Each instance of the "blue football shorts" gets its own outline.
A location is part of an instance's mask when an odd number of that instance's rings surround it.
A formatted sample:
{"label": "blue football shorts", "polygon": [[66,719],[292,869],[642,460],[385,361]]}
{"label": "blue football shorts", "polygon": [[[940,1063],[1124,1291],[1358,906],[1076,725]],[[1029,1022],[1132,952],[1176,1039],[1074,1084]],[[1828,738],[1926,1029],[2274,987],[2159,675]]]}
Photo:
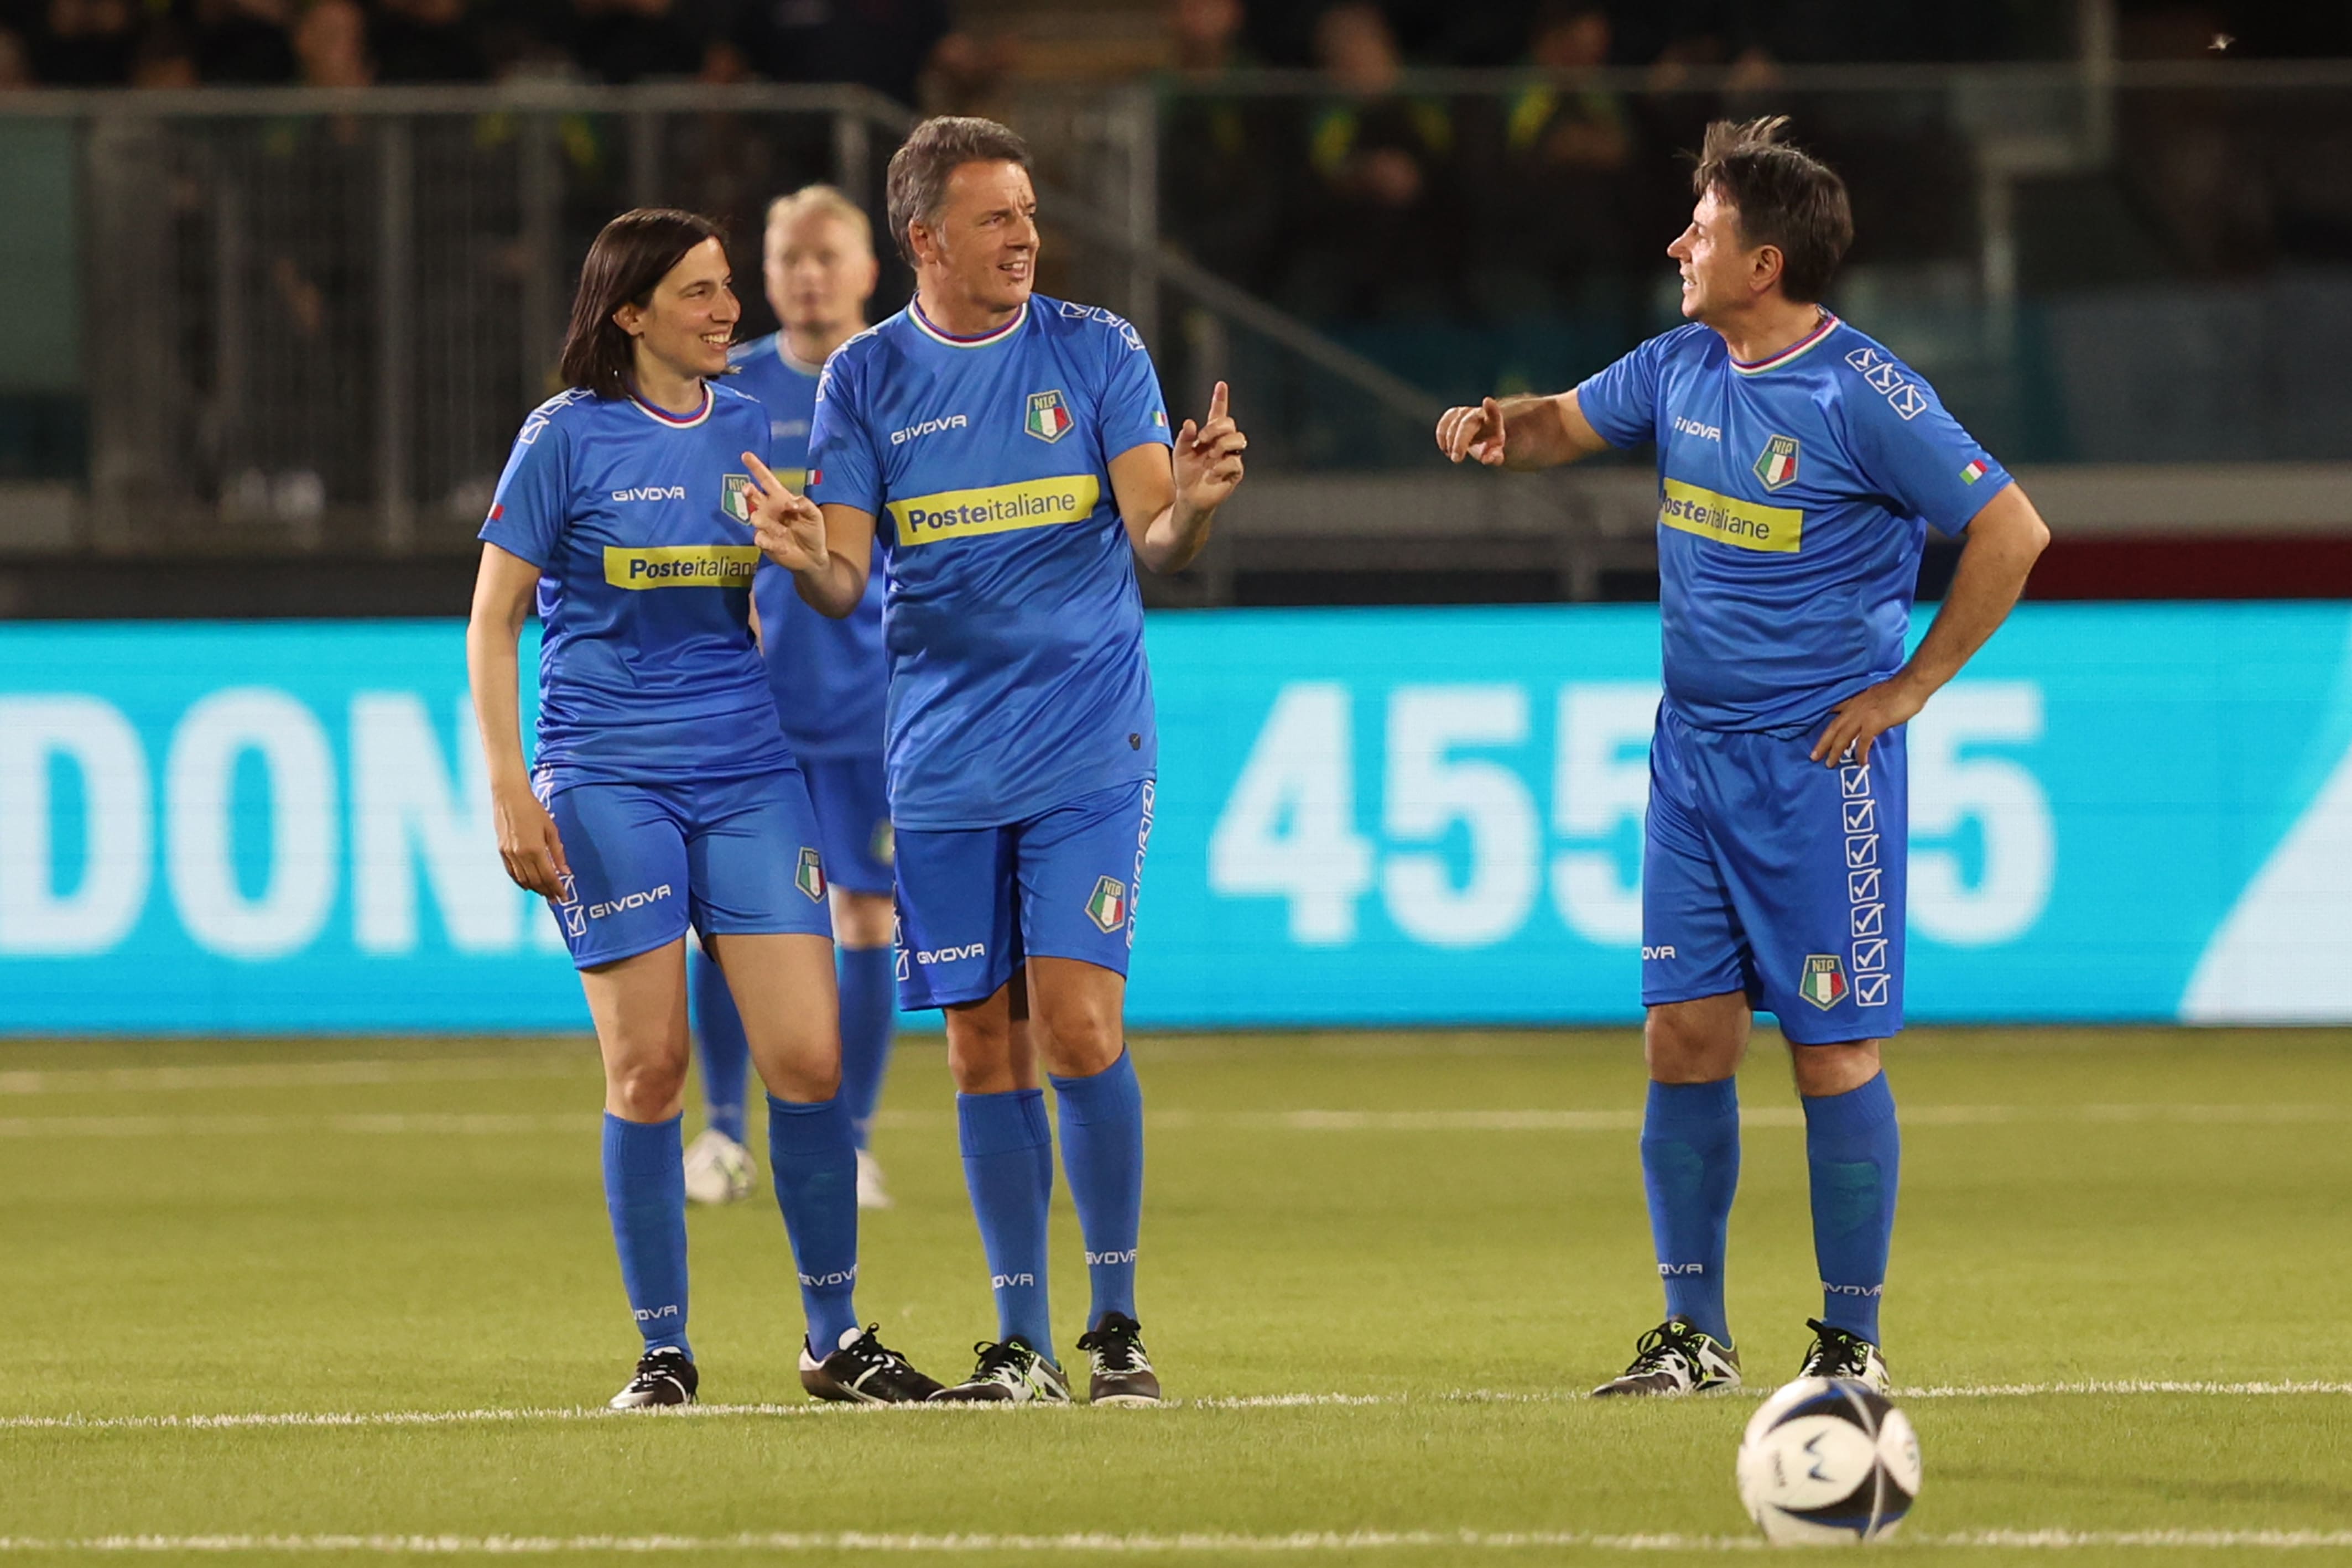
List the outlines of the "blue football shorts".
{"label": "blue football shorts", "polygon": [[1097,791],[1012,825],[966,830],[898,830],[897,837],[898,981],[901,1007],[913,1010],[977,1001],[993,995],[1030,956],[1082,960],[1127,975],[1141,873],[1152,821],[1154,781],[1149,779]]}
{"label": "blue football shorts", "polygon": [[1719,731],[1693,727],[1662,706],[1654,737],[1643,873],[1643,1001],[1648,1007],[1738,991],[1776,1016],[1786,1038],[1801,1045],[1885,1039],[1902,1029],[1908,782],[1903,728],[1878,737],[1864,765],[1822,766],[1808,755],[1826,722],[1767,731]]}
{"label": "blue football shorts", "polygon": [[700,935],[805,934],[831,937],[825,876],[814,810],[797,767],[745,778],[648,785],[580,783],[558,789],[546,799],[570,867],[562,899],[550,901],[577,968],[592,968],[658,948],[683,936],[690,925]]}
{"label": "blue football shorts", "polygon": [[894,842],[887,802],[884,758],[877,752],[870,755],[799,758],[816,814],[824,871],[833,883],[852,893],[887,895],[894,892]]}

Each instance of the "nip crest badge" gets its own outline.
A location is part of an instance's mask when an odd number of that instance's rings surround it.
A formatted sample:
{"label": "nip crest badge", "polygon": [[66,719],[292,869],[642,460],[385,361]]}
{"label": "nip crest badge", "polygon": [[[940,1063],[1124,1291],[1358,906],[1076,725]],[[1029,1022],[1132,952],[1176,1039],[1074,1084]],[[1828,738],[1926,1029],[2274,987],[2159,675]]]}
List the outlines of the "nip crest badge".
{"label": "nip crest badge", "polygon": [[1849,986],[1839,956],[1817,954],[1807,956],[1798,991],[1801,998],[1823,1011],[1829,1010],[1848,995]]}
{"label": "nip crest badge", "polygon": [[827,886],[819,852],[814,847],[803,847],[800,852],[793,884],[813,902],[822,904],[826,897]]}
{"label": "nip crest badge", "polygon": [[1772,434],[1753,466],[1753,470],[1767,490],[1776,491],[1793,482],[1799,472],[1800,444],[1796,438]]}
{"label": "nip crest badge", "polygon": [[723,476],[721,502],[722,509],[729,517],[746,528],[751,525],[753,508],[751,478],[749,475],[730,473]]}
{"label": "nip crest badge", "polygon": [[1030,394],[1027,399],[1024,428],[1026,434],[1048,444],[1055,443],[1074,426],[1074,419],[1067,408],[1064,393],[1057,389]]}
{"label": "nip crest badge", "polygon": [[1090,920],[1107,936],[1115,932],[1126,922],[1128,907],[1126,884],[1118,880],[1107,875],[1100,877],[1086,906],[1086,911]]}

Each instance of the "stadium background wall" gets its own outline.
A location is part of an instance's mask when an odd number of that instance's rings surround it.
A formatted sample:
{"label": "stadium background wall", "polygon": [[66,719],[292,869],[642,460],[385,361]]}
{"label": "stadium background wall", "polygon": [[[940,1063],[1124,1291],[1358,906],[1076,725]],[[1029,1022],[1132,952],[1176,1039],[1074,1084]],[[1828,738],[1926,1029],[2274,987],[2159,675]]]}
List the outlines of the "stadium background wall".
{"label": "stadium background wall", "polygon": [[[504,880],[492,849],[455,622],[33,625],[0,626],[0,1029],[11,1032],[555,1030],[585,1027],[584,1007],[549,918]],[[1626,1021],[1637,1013],[1639,821],[1658,662],[1654,606],[1162,613],[1150,625],[1164,761],[1141,895],[1131,1017],[1146,1027]],[[2352,1021],[2352,604],[2029,605],[1913,727],[1912,1019]]]}

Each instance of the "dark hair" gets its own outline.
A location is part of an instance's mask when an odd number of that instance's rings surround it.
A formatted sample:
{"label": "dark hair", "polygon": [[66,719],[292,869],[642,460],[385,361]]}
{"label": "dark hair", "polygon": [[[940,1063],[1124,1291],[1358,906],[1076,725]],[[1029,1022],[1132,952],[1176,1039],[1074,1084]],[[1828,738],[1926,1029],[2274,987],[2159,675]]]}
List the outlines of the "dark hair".
{"label": "dark hair", "polygon": [[1012,162],[1028,170],[1031,157],[1024,139],[1003,124],[980,117],[940,116],[920,122],[889,161],[886,181],[887,215],[895,243],[902,258],[912,267],[917,261],[908,233],[912,223],[932,224],[944,203],[949,179],[957,167],[973,162]]}
{"label": "dark hair", "polygon": [[677,209],[635,209],[611,220],[596,236],[584,261],[560,361],[560,371],[566,384],[611,400],[629,395],[634,367],[634,340],[613,319],[623,304],[648,305],[656,284],[688,254],[706,240],[726,237],[718,222]]}
{"label": "dark hair", "polygon": [[1694,194],[1704,196],[1710,189],[1738,212],[1740,233],[1751,246],[1775,246],[1782,255],[1781,291],[1792,302],[1815,303],[1823,296],[1853,234],[1848,193],[1839,174],[1806,152],[1778,140],[1789,118],[1778,116],[1740,122],[1723,120],[1709,123],[1693,177]]}

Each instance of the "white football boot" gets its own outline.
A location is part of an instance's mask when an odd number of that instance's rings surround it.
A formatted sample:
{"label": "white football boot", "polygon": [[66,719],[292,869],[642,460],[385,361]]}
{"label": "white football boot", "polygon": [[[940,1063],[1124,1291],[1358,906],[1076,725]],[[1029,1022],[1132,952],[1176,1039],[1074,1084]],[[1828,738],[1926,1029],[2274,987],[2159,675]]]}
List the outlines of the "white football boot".
{"label": "white football boot", "polygon": [[975,1372],[965,1382],[941,1389],[929,1397],[935,1403],[991,1403],[1067,1406],[1072,1400],[1066,1374],[1017,1336],[1003,1343],[983,1342],[974,1346],[979,1357]]}
{"label": "white football boot", "polygon": [[740,1201],[752,1195],[756,1183],[756,1168],[749,1150],[716,1128],[706,1128],[684,1152],[685,1186],[689,1200],[701,1204],[720,1205]]}
{"label": "white football boot", "polygon": [[1814,1330],[1817,1336],[1801,1368],[1800,1376],[1858,1381],[1883,1396],[1890,1391],[1891,1382],[1888,1367],[1877,1344],[1815,1320],[1807,1320],[1807,1326]]}
{"label": "white football boot", "polygon": [[856,1203],[859,1209],[878,1210],[893,1207],[893,1201],[887,1188],[878,1162],[866,1149],[856,1150]]}
{"label": "white football boot", "polygon": [[1639,1340],[1636,1357],[1622,1375],[1591,1390],[1596,1397],[1633,1396],[1675,1397],[1730,1391],[1742,1385],[1738,1351],[1699,1330],[1684,1318],[1673,1316]]}

